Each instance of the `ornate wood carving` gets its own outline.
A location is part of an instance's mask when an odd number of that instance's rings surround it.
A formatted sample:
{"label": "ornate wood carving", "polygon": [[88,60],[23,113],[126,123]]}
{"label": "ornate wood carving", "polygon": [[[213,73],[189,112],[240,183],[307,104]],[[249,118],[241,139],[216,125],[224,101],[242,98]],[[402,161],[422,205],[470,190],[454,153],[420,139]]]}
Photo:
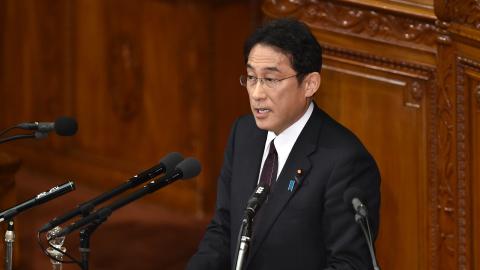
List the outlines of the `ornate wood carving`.
{"label": "ornate wood carving", "polygon": [[133,40],[125,36],[121,36],[113,39],[111,43],[111,48],[108,50],[109,54],[109,60],[108,79],[109,89],[113,103],[113,110],[123,121],[131,121],[138,113],[142,106],[143,94],[143,76],[140,53]]}
{"label": "ornate wood carving", "polygon": [[393,44],[398,44],[406,46],[412,46],[424,50],[433,51],[435,46],[436,28],[433,21],[419,20],[397,14],[377,11],[356,6],[350,6],[341,2],[325,1],[268,0],[264,2],[263,8],[264,12],[274,17],[285,16],[293,16],[301,19],[315,28],[324,29],[381,41]]}
{"label": "ornate wood carving", "polygon": [[475,94],[476,99],[477,103],[477,109],[480,109],[480,84],[476,87]]}
{"label": "ornate wood carving", "polygon": [[[438,153],[437,118],[437,112],[438,86],[433,86],[429,92],[428,129],[428,153],[429,159],[428,166],[429,184],[428,195],[430,199],[429,215],[430,219],[429,224],[429,249],[430,253],[429,264],[429,268],[433,270],[438,268],[438,238],[439,232],[437,208],[436,206],[438,200],[437,187],[438,171],[437,172]],[[433,84],[437,82],[436,72],[432,79]]]}
{"label": "ornate wood carving", "polygon": [[476,29],[480,29],[480,1],[476,0],[435,0],[435,11],[439,19],[450,22],[454,22],[468,25]]}
{"label": "ornate wood carving", "polygon": [[457,151],[457,184],[458,192],[457,190],[458,198],[457,200],[458,206],[458,263],[459,269],[468,269],[466,266],[466,247],[467,243],[466,234],[466,229],[467,219],[466,214],[467,210],[466,199],[466,189],[467,191],[466,182],[466,161],[465,154],[466,156],[465,123],[465,112],[465,94],[464,83],[465,79],[464,72],[464,68],[457,57],[457,104],[456,102],[457,108]]}
{"label": "ornate wood carving", "polygon": [[437,29],[438,32],[437,37],[437,42],[447,45],[451,44],[452,41],[448,31],[449,24],[446,22],[440,21],[436,21]]}
{"label": "ornate wood carving", "polygon": [[371,64],[393,70],[398,74],[400,74],[414,78],[423,80],[427,80],[431,79],[433,75],[434,69],[426,66],[404,61],[397,61],[386,57],[363,53],[336,47],[331,46],[324,44],[322,46],[325,57],[332,56],[341,57],[345,59],[361,62],[367,64]]}
{"label": "ornate wood carving", "polygon": [[448,61],[448,56],[454,55],[452,46],[445,46],[443,42],[439,42],[439,46],[440,52],[438,58],[444,60],[438,65],[438,70],[437,91],[438,89],[436,112],[436,139],[434,148],[436,151],[436,173],[431,179],[430,188],[434,190],[431,199],[431,205],[436,207],[436,211],[432,211],[431,224],[432,237],[431,244],[431,269],[455,269],[457,252],[457,246],[456,215],[458,215],[455,154],[455,92],[453,71],[454,67],[454,61]]}
{"label": "ornate wood carving", "polygon": [[421,85],[419,81],[414,81],[410,83],[409,83],[407,87],[406,88],[407,93],[406,97],[405,106],[415,108],[417,109],[421,107],[420,103],[424,95],[424,89],[423,85]]}
{"label": "ornate wood carving", "polygon": [[472,91],[478,91],[480,86],[478,80],[466,74],[467,69],[480,75],[480,63],[463,57],[457,57],[456,61],[457,65],[457,111],[457,145],[458,203],[459,208],[458,223],[458,265],[459,269],[471,269],[472,254],[471,249],[472,245],[470,236],[472,231],[471,210],[471,180],[469,164],[470,146],[468,137],[469,131],[469,98]]}

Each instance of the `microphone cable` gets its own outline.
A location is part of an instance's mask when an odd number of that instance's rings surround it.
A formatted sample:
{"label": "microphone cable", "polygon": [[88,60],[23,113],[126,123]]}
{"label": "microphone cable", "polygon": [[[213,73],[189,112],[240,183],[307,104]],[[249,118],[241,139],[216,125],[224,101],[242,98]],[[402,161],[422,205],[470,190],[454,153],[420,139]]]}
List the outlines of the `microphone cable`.
{"label": "microphone cable", "polygon": [[48,242],[49,247],[50,247],[56,251],[69,258],[71,260],[60,260],[51,255],[47,252],[47,248],[45,248],[43,244],[40,236],[41,232],[37,232],[37,242],[43,253],[48,257],[53,260],[61,263],[70,264],[77,264],[82,270],[83,268],[82,263],[67,252],[65,252],[58,248],[54,246]]}
{"label": "microphone cable", "polygon": [[7,133],[8,132],[16,128],[17,128],[17,126],[14,126],[10,127],[1,131],[0,133],[0,137]]}
{"label": "microphone cable", "polygon": [[[33,133],[31,134],[20,134],[0,139],[0,144],[3,143],[8,142],[13,140],[22,139],[35,138],[35,134]],[[0,137],[4,136],[7,133],[12,130],[19,128],[18,126],[14,126],[10,127],[1,131],[0,133]]]}

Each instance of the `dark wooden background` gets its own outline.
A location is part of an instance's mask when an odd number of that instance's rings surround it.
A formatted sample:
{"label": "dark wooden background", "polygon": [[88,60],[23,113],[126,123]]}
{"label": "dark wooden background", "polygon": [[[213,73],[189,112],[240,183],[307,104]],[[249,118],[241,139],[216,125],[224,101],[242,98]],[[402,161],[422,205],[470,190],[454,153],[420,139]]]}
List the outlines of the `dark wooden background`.
{"label": "dark wooden background", "polygon": [[171,1],[149,0],[136,1],[122,0],[103,1],[93,0],[72,1],[58,0],[35,1],[29,0],[14,1],[0,0],[2,44],[0,119],[2,127],[27,120],[51,121],[60,115],[73,115],[79,122],[79,132],[74,138],[50,138],[44,142],[26,141],[9,144],[5,148],[23,158],[25,165],[74,178],[81,183],[104,189],[112,187],[136,173],[153,165],[168,152],[176,151],[199,158],[203,165],[203,171],[196,181],[181,182],[155,194],[155,200],[167,202],[168,206],[183,211],[202,214],[212,209],[214,200],[214,185],[222,157],[222,152],[232,121],[240,113],[248,112],[248,101],[237,79],[243,70],[242,45],[244,39],[260,18],[260,10],[256,2],[234,1]]}
{"label": "dark wooden background", "polygon": [[216,178],[221,164],[223,149],[233,118],[249,111],[246,93],[238,84],[238,76],[243,72],[242,43],[249,32],[265,18],[295,16],[310,25],[325,49],[321,91],[316,98],[319,105],[358,135],[377,160],[382,174],[382,195],[381,224],[377,250],[381,267],[388,270],[423,269],[479,269],[480,239],[480,201],[475,195],[480,192],[480,82],[480,2],[473,0],[362,0],[312,1],[277,0],[251,1],[136,0],[0,0],[0,127],[33,120],[51,121],[60,115],[72,115],[78,119],[80,130],[74,138],[60,138],[53,136],[43,141],[25,141],[2,145],[0,150],[22,158],[22,167],[74,179],[77,183],[101,190],[111,188],[158,161],[165,154],[175,150],[199,158],[204,166],[202,174],[193,181],[177,183],[151,196],[148,200],[199,219],[209,219],[214,206]]}

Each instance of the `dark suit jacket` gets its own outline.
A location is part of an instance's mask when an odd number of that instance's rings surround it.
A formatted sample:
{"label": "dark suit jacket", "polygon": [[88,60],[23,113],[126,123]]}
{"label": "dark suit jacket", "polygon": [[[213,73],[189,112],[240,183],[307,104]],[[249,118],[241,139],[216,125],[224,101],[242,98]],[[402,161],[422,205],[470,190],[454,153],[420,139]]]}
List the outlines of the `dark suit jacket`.
{"label": "dark suit jacket", "polygon": [[[361,143],[350,131],[335,121],[315,105],[313,113],[297,140],[277,181],[273,186],[267,202],[262,206],[262,216],[256,225],[245,269],[363,269],[373,269],[365,240],[359,225],[355,223],[352,206],[343,201],[343,195],[348,186],[356,186],[365,192],[373,233],[375,237],[378,228],[380,197],[380,176],[374,160]],[[186,269],[224,270],[232,268],[237,242],[238,233],[246,204],[257,183],[267,132],[259,129],[256,125],[252,115],[237,119],[232,130],[225,153],[224,162],[218,184],[216,211],[196,254],[191,259]],[[291,179],[296,181],[292,191],[288,187]],[[303,174],[295,179],[297,169],[302,169]]]}

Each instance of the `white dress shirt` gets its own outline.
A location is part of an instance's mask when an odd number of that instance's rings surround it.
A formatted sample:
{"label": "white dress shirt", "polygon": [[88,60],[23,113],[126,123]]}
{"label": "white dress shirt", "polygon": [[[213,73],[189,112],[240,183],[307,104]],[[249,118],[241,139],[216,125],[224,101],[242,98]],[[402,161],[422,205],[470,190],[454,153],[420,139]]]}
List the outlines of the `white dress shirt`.
{"label": "white dress shirt", "polygon": [[[297,139],[307,122],[311,115],[313,111],[313,102],[311,102],[307,110],[301,118],[278,135],[271,131],[268,131],[267,139],[266,139],[264,151],[260,172],[262,171],[264,163],[268,155],[271,141],[275,139],[274,144],[277,151],[278,157],[278,162],[277,179],[280,174],[293,147]],[[260,181],[260,174],[257,183]]]}

